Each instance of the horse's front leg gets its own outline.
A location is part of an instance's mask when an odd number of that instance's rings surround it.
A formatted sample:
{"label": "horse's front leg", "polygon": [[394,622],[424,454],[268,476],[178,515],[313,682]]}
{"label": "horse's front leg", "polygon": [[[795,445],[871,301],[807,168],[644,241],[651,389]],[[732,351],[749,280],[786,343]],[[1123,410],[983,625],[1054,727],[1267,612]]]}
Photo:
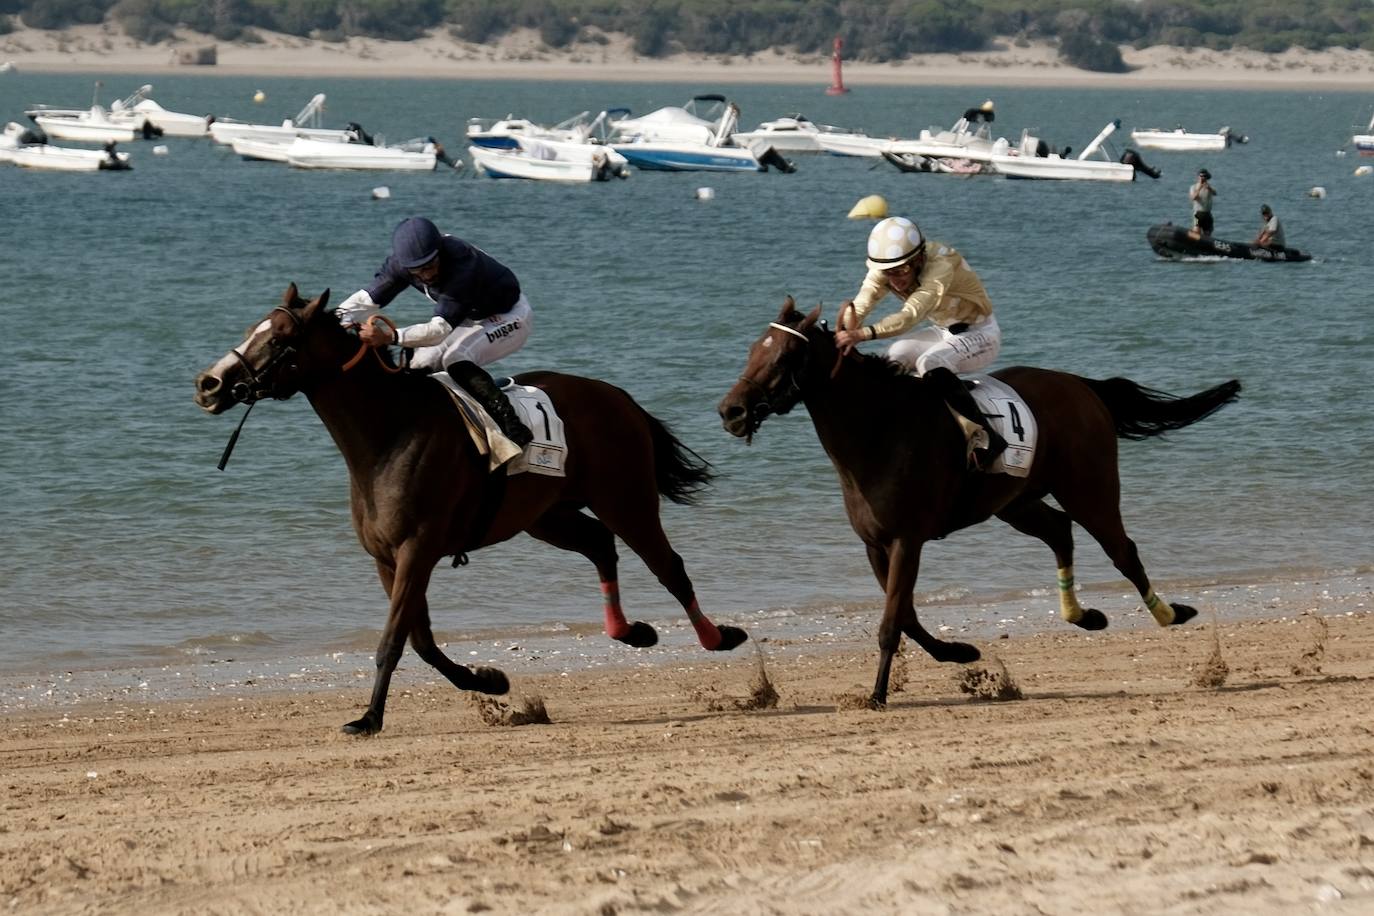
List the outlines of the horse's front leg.
{"label": "horse's front leg", "polygon": [[423,610],[424,593],[428,583],[432,564],[417,566],[408,554],[399,557],[394,567],[378,559],[376,563],[383,586],[390,599],[388,619],[382,633],[375,659],[376,671],[371,699],[368,708],[362,717],[346,724],[341,728],[346,734],[371,735],[382,731],[385,706],[390,682],[418,613]]}
{"label": "horse's front leg", "polygon": [[504,695],[510,690],[507,676],[499,669],[481,666],[472,668],[457,664],[447,657],[433,637],[427,606],[427,600],[422,598],[422,612],[410,630],[411,645],[420,657],[446,677],[453,685],[461,690],[470,690],[493,695]]}
{"label": "horse's front leg", "polygon": [[880,661],[870,706],[878,710],[886,705],[892,661],[899,647],[901,634],[905,632],[937,661],[965,663],[977,660],[981,654],[976,647],[964,643],[943,641],[933,636],[921,626],[914,610],[913,593],[918,574],[922,541],[911,539],[896,539],[887,550],[888,576],[885,588],[886,598],[884,613],[879,630]]}

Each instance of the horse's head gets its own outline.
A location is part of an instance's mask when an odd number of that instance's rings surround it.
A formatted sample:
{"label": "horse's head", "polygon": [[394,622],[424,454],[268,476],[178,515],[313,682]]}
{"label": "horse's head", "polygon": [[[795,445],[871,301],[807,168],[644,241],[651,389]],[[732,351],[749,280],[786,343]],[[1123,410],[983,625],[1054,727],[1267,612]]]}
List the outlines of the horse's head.
{"label": "horse's head", "polygon": [[281,305],[274,308],[259,322],[248,330],[244,340],[197,377],[195,400],[198,406],[212,414],[220,414],[239,403],[251,403],[266,398],[286,399],[298,392],[317,358],[309,345],[313,331],[329,326],[343,333],[325,307],[329,297],[328,289],[315,299],[307,301],[301,299],[294,283],[286,290]]}
{"label": "horse's head", "polygon": [[749,440],[769,414],[787,414],[803,397],[802,387],[812,360],[812,330],[820,316],[820,306],[806,316],[796,310],[794,301],[789,295],[775,321],[769,324],[762,335],[751,347],[747,363],[737,382],[717,406],[724,428],[732,435]]}

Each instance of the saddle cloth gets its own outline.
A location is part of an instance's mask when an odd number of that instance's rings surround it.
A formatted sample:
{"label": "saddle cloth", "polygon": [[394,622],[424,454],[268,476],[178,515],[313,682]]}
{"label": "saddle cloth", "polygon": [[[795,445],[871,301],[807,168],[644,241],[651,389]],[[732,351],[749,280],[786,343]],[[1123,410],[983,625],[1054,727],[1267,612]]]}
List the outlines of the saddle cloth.
{"label": "saddle cloth", "polygon": [[445,386],[452,397],[479,452],[489,458],[489,470],[495,470],[504,465],[509,476],[526,472],[548,476],[564,477],[567,446],[563,424],[546,392],[535,387],[517,385],[509,378],[498,380],[499,385],[525,423],[533,431],[534,439],[524,451],[504,435],[483,407],[444,372],[430,376]]}
{"label": "saddle cloth", "polygon": [[[1037,438],[1037,425],[1033,414],[1026,403],[1016,391],[1002,381],[987,375],[971,375],[963,378],[980,409],[993,427],[1007,441],[1007,447],[990,469],[990,473],[1003,473],[1016,477],[1027,477],[1032,466]],[[970,447],[984,447],[986,438],[986,433],[979,427],[970,440]]]}

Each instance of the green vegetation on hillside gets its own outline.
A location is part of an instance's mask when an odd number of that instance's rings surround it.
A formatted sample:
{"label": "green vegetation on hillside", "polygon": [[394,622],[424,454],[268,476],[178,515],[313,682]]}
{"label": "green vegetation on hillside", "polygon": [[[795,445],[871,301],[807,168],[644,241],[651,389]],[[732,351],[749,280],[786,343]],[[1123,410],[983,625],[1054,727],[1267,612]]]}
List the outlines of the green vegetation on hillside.
{"label": "green vegetation on hillside", "polygon": [[0,0],[0,34],[7,30],[11,14],[30,27],[52,29],[113,19],[131,36],[150,43],[165,40],[178,25],[213,35],[222,40],[252,40],[254,27],[334,41],[355,36],[410,40],[438,27],[466,40],[485,44],[519,27],[534,28],[550,48],[562,48],[579,41],[604,41],[604,32],[631,35],[638,54],[655,57],[681,51],[715,54],[748,54],[779,46],[804,53],[828,52],[834,35],[844,36],[848,58],[869,61],[897,60],[916,53],[972,51],[987,48],[994,36],[1059,41],[1061,54],[1070,64],[1092,70],[1123,70],[1118,45],[1203,47],[1220,50],[1241,47],[1268,52],[1335,47],[1374,49],[1374,4],[1366,0],[927,0],[79,0],[77,0]]}

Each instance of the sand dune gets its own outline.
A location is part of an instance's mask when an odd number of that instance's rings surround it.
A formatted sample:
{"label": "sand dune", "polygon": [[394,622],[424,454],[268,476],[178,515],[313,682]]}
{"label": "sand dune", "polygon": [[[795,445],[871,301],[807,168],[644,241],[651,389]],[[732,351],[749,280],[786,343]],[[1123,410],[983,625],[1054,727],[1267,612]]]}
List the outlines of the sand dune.
{"label": "sand dune", "polygon": [[[0,37],[0,64],[7,62],[24,71],[111,73],[205,72],[238,75],[293,75],[407,77],[438,79],[567,79],[719,83],[744,82],[805,84],[830,82],[829,57],[771,51],[744,57],[680,55],[662,59],[639,58],[623,36],[604,36],[606,43],[582,42],[567,50],[551,51],[529,30],[508,36],[497,46],[479,46],[455,40],[442,29],[414,43],[355,38],[333,43],[264,32],[262,43],[218,42],[208,36],[180,31],[172,43],[153,45],[138,44],[109,23],[57,31],[22,29]],[[1090,73],[1061,64],[1053,47],[1043,44],[1022,47],[1003,41],[997,49],[978,53],[920,55],[896,64],[847,63],[845,83],[857,89],[869,85],[1005,85],[1238,88],[1367,90],[1374,79],[1374,52],[1335,49],[1319,52],[1293,50],[1274,55],[1250,51],[1220,52],[1163,47],[1138,50],[1123,46],[1123,56],[1133,71],[1123,74]],[[179,52],[214,45],[218,58],[215,66],[189,67],[176,64]]]}

